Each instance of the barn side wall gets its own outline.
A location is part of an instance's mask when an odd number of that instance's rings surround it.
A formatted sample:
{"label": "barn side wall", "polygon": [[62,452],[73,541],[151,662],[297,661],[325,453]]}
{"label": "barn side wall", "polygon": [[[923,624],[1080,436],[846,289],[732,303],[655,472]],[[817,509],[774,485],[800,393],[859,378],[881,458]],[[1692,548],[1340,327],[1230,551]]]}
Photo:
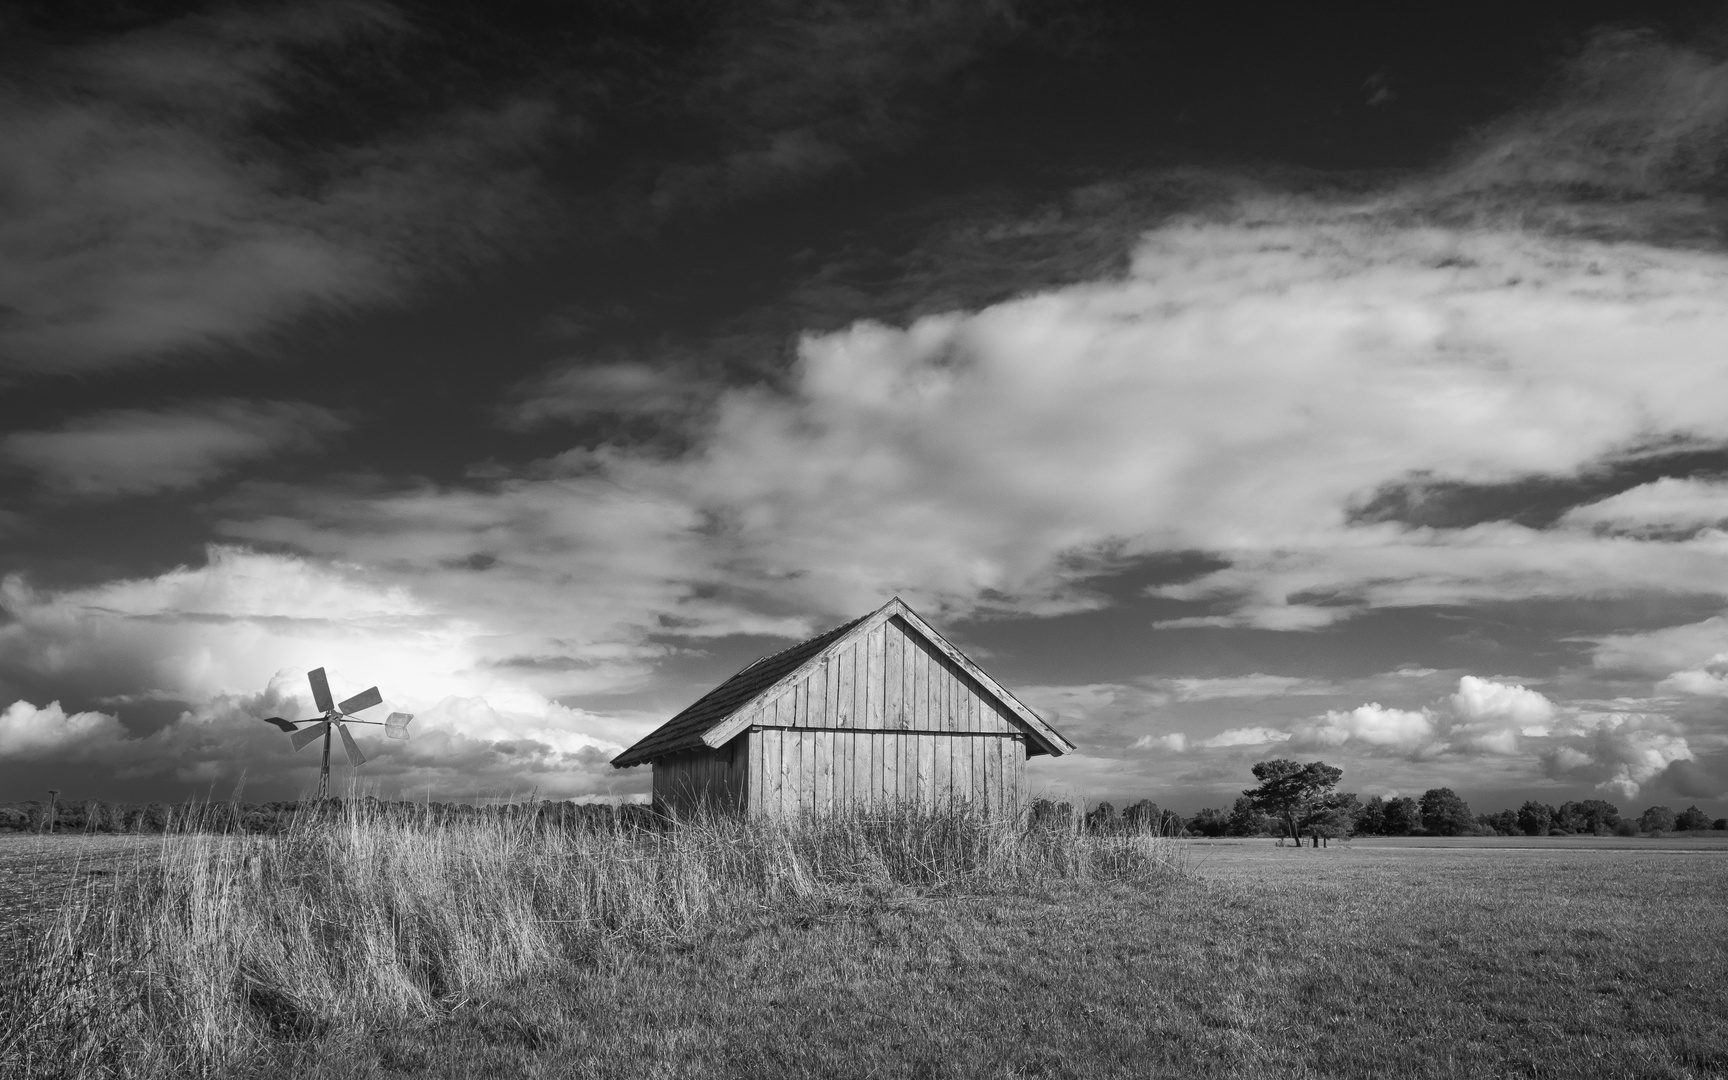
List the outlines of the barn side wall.
{"label": "barn side wall", "polygon": [[737,811],[745,808],[748,788],[749,756],[746,734],[715,750],[687,752],[656,759],[652,764],[653,802],[664,811],[686,816],[702,811]]}
{"label": "barn side wall", "polygon": [[1027,745],[1017,719],[978,683],[896,616],[827,656],[804,677],[758,707],[750,719],[746,803],[750,808],[777,815],[828,811],[847,806],[878,808],[897,803],[928,806],[963,804],[992,816],[1016,814],[1025,802]]}
{"label": "barn side wall", "polygon": [[752,811],[774,816],[910,806],[925,808],[964,808],[994,818],[1014,817],[1026,804],[1026,745],[1022,737],[991,733],[951,733],[911,730],[811,730],[807,728],[757,727],[748,732],[747,805]]}

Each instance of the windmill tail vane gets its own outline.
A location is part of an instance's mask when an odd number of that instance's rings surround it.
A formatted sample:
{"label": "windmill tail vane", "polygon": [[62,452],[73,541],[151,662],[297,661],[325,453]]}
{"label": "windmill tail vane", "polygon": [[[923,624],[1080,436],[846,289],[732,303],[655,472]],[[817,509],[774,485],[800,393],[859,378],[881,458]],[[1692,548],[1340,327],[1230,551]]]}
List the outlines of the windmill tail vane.
{"label": "windmill tail vane", "polygon": [[338,703],[334,702],[324,669],[319,668],[308,672],[314,702],[321,716],[297,722],[278,717],[266,717],[264,721],[289,734],[293,749],[298,751],[322,739],[323,753],[320,774],[319,799],[327,798],[328,792],[329,766],[332,732],[338,735],[351,766],[358,767],[368,761],[347,728],[349,724],[384,726],[387,738],[408,739],[408,723],[413,719],[413,714],[393,712],[383,721],[362,719],[353,715],[381,704],[383,699],[378,687],[374,686]]}

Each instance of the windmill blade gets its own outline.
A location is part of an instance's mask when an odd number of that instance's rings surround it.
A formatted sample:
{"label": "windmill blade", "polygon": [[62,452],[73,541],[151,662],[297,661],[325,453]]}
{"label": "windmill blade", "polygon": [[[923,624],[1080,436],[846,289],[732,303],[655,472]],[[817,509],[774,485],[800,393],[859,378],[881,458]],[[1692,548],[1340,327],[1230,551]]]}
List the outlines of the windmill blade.
{"label": "windmill blade", "polygon": [[273,717],[260,718],[265,722],[275,726],[285,733],[291,733],[297,730],[296,724],[283,718]]}
{"label": "windmill blade", "polygon": [[318,668],[308,672],[308,677],[312,690],[316,707],[323,713],[328,713],[334,710],[333,698],[328,683],[324,669]]}
{"label": "windmill blade", "polygon": [[336,709],[345,714],[358,712],[382,703],[382,697],[378,687],[374,686],[355,695],[339,704]]}
{"label": "windmill blade", "polygon": [[409,736],[407,729],[409,723],[415,715],[393,711],[385,721],[386,731],[386,736],[393,739],[406,740]]}
{"label": "windmill blade", "polygon": [[291,734],[290,739],[294,749],[298,751],[320,738],[329,727],[329,721],[321,721],[310,726],[297,730]]}
{"label": "windmill blade", "polygon": [[348,731],[347,726],[338,722],[335,727],[340,735],[343,746],[351,765],[357,767],[363,765],[367,760]]}

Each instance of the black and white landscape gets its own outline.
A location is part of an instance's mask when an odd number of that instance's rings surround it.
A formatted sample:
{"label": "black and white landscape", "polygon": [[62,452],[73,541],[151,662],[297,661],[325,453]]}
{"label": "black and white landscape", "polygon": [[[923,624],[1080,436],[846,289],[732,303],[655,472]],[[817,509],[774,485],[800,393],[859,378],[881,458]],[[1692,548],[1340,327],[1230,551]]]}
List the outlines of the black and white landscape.
{"label": "black and white landscape", "polygon": [[646,770],[613,771],[610,758],[754,658],[904,597],[1077,744],[1076,754],[1032,761],[1034,785],[1076,801],[1227,807],[1260,759],[1327,759],[1365,799],[1452,788],[1480,810],[1596,799],[1728,813],[1728,203],[1728,64],[1719,5],[1632,3],[1247,8],[1126,3],[146,3],[12,4],[3,15],[0,153],[0,793],[145,803],[211,794],[287,800],[308,789],[318,765],[258,718],[310,715],[304,672],[326,666],[338,698],[375,684],[417,721],[413,741],[369,747],[361,780],[384,798],[642,797]]}

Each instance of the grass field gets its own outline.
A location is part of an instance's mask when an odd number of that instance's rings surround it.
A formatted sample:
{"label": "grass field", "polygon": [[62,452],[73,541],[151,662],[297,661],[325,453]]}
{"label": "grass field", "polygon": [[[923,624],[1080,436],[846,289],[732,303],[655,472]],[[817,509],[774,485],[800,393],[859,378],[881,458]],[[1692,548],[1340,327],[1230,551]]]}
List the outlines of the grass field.
{"label": "grass field", "polygon": [[408,1076],[971,1076],[1728,1077],[1728,852],[1722,844],[1660,840],[1547,843],[1363,841],[1318,851],[1274,847],[1269,840],[1184,843],[1174,859],[1098,872],[949,873],[916,881],[829,879],[829,886],[776,893],[733,889],[674,933],[604,933],[570,940],[553,961],[487,987],[448,992],[423,1012],[265,1035],[239,1030],[227,1075],[319,1077]]}

